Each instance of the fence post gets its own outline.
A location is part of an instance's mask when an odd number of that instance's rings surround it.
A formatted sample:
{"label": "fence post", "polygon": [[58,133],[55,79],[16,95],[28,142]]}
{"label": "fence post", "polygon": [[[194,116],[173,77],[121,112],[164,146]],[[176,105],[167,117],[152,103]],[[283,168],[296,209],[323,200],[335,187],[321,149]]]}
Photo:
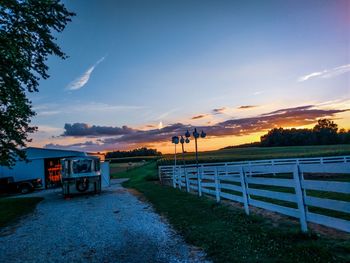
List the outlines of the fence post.
{"label": "fence post", "polygon": [[160,184],[164,184],[162,182],[161,170],[161,167],[159,165],[158,170],[158,175],[160,183]]}
{"label": "fence post", "polygon": [[247,162],[249,163],[249,177],[252,177],[252,172],[251,165],[251,161]]}
{"label": "fence post", "polygon": [[216,198],[216,202],[220,202],[220,184],[218,176],[218,167],[216,167],[215,170],[214,179],[215,177],[215,186]]}
{"label": "fence post", "polygon": [[[272,163],[272,168],[275,164],[274,160],[270,161],[272,162],[271,165]],[[276,176],[276,173],[274,171],[273,175]]]}
{"label": "fence post", "polygon": [[[242,190],[242,194],[244,205],[245,212],[248,216],[249,214],[249,206],[247,190],[245,177],[245,173],[243,167],[244,166],[241,166],[240,171],[240,175]],[[251,168],[250,171],[251,173]]]}
{"label": "fence post", "polygon": [[307,225],[305,207],[304,197],[303,195],[300,177],[300,172],[299,165],[296,165],[294,170],[293,175],[295,183],[295,190],[298,206],[298,207],[300,214],[300,220],[301,228],[302,232],[307,232]]}
{"label": "fence post", "polygon": [[201,196],[202,196],[202,191],[201,182],[201,178],[202,176],[201,175],[203,171],[203,167],[201,165],[200,169],[197,165],[197,177],[198,191],[198,195]]}
{"label": "fence post", "polygon": [[185,178],[186,186],[186,191],[189,192],[190,192],[189,181],[188,175],[186,167],[184,167]]}
{"label": "fence post", "polygon": [[178,176],[178,186],[179,190],[181,190],[182,178],[182,171],[180,166]]}
{"label": "fence post", "polygon": [[173,188],[176,188],[176,183],[175,178],[176,180],[175,171],[175,165],[173,168],[173,173],[172,177],[173,183]]}

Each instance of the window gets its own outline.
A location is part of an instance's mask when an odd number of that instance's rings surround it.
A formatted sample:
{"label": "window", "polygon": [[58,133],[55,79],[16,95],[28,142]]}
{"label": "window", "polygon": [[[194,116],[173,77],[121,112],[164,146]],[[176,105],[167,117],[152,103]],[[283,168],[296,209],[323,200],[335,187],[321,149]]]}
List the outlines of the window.
{"label": "window", "polygon": [[73,172],[74,174],[85,173],[89,173],[91,172],[92,164],[92,160],[85,160],[81,159],[83,160],[74,160],[73,163]]}

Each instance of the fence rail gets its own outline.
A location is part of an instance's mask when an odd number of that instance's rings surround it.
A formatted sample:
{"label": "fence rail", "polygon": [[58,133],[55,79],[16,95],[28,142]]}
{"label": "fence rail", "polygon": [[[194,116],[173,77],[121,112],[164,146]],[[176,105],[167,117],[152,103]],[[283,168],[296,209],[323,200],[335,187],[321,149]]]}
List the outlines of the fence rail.
{"label": "fence rail", "polygon": [[345,231],[350,233],[350,156],[339,156],[335,157],[263,160],[244,162],[215,163],[183,166],[159,166],[159,178],[162,183],[167,183],[176,188],[183,189],[189,192],[197,192],[199,196],[205,194],[214,196],[217,202],[224,199],[242,203],[247,215],[251,206],[257,207],[287,215],[299,219],[302,231],[307,231],[307,223],[310,222],[323,225]]}

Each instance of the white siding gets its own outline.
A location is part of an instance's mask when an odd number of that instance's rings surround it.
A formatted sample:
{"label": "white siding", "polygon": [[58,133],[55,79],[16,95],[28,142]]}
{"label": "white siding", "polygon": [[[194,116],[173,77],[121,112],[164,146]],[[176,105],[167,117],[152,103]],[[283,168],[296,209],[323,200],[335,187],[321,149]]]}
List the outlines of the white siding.
{"label": "white siding", "polygon": [[38,160],[34,160],[27,162],[17,162],[15,166],[11,169],[10,169],[6,167],[0,166],[0,177],[13,177],[15,181],[19,181],[33,179],[40,178],[42,181],[44,185],[45,183],[44,159],[36,159]]}
{"label": "white siding", "polygon": [[110,173],[109,162],[101,162],[101,174],[102,172],[101,178],[102,182],[101,183],[102,188],[110,186]]}

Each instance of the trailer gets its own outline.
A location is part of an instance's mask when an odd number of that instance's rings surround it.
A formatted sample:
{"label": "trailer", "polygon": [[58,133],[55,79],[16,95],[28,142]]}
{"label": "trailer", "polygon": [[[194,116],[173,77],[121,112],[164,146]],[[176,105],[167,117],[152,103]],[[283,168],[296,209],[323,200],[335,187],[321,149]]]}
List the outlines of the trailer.
{"label": "trailer", "polygon": [[86,193],[92,193],[96,194],[101,192],[102,182],[102,177],[100,160],[98,157],[90,156],[83,157],[77,157],[65,158],[61,160],[61,176],[62,190],[64,197],[68,197],[73,194]]}

